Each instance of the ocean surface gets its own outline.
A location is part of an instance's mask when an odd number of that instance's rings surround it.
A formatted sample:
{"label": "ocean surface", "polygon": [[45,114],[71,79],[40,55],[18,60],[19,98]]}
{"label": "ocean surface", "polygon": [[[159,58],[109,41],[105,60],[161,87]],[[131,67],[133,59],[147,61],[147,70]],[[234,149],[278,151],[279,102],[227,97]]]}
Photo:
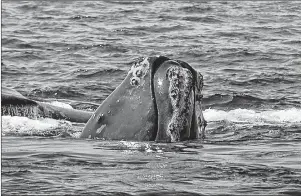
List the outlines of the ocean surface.
{"label": "ocean surface", "polygon": [[161,55],[185,61],[204,75],[204,115],[208,123],[205,140],[166,144],[150,142],[89,140],[78,139],[84,124],[52,119],[31,119],[19,116],[2,116],[2,195],[9,195],[274,195],[301,196],[301,2],[295,1],[229,1],[118,1],[109,0],[105,1],[2,1],[2,39],[1,76],[2,86],[13,88],[31,99],[47,101],[66,107],[92,111],[119,85],[126,75],[134,59],[143,56]]}

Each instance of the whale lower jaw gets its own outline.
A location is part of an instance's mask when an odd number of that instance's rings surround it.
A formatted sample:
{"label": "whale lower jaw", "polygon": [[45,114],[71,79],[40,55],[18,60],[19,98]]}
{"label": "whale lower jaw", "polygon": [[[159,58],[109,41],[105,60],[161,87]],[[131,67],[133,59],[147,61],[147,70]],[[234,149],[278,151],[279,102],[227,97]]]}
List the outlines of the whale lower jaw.
{"label": "whale lower jaw", "polygon": [[149,59],[142,59],[133,66],[124,80],[104,101],[88,121],[80,137],[84,138],[91,137],[102,137],[107,139],[147,141],[154,140],[155,135],[154,130],[156,130],[156,113],[153,101],[153,94],[151,88],[151,83],[150,64]]}

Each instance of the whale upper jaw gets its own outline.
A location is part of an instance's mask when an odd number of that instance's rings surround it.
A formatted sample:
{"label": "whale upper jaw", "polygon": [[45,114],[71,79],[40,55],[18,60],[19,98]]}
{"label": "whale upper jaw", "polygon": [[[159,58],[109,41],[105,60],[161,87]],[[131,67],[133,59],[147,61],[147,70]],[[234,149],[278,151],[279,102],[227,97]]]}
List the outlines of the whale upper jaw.
{"label": "whale upper jaw", "polygon": [[[97,137],[101,138],[117,140],[127,140],[146,141],[169,142],[198,138],[198,134],[199,130],[198,125],[200,123],[196,115],[195,98],[198,94],[197,85],[195,85],[197,72],[186,63],[179,61],[173,61],[163,56],[150,57],[142,58],[133,64],[125,79],[104,101],[91,117],[84,128],[81,134],[81,138]],[[175,91],[179,91],[177,100],[182,106],[176,104],[172,94]],[[167,73],[174,74],[169,70],[177,70],[177,76],[173,77],[167,77]],[[160,83],[162,88],[157,88]],[[182,85],[177,86],[178,82]]]}

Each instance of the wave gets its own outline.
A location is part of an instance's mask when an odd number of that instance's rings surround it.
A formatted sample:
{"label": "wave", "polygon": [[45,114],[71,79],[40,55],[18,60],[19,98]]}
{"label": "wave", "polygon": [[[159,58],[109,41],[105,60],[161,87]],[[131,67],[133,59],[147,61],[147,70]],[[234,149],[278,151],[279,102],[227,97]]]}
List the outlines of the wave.
{"label": "wave", "polygon": [[33,19],[40,20],[44,20],[49,21],[53,19],[54,19],[54,17],[48,16],[34,16]]}
{"label": "wave", "polygon": [[40,99],[41,98],[71,98],[69,97],[80,98],[84,96],[85,95],[81,92],[80,92],[81,90],[74,87],[68,87],[61,86],[57,87],[52,87],[40,88],[32,90],[27,96],[32,96]]}
{"label": "wave", "polygon": [[290,40],[289,41],[285,41],[281,42],[284,44],[291,45],[298,45],[298,47],[301,43],[301,40]]}
{"label": "wave", "polygon": [[78,44],[71,44],[67,46],[67,50],[75,51],[80,50],[95,49],[99,51],[100,49],[101,51],[102,52],[118,52],[123,53],[128,52],[128,49],[120,45],[104,44],[94,44],[90,45]]}
{"label": "wave", "polygon": [[291,109],[279,110],[258,111],[243,109],[238,109],[227,111],[210,109],[204,110],[204,116],[208,123],[206,130],[207,134],[206,135],[207,139],[204,141],[207,143],[228,143],[260,141],[300,141],[301,137],[300,131],[301,123],[301,109],[293,108],[289,108]]}
{"label": "wave", "polygon": [[5,136],[11,136],[9,135],[18,136],[41,136],[45,137],[56,136],[58,135],[63,136],[67,135],[72,137],[75,138],[79,138],[79,137],[81,130],[74,126],[72,126],[71,122],[68,121],[58,120],[47,118],[34,119],[30,119],[26,117],[14,116],[2,116],[2,135]]}
{"label": "wave", "polygon": [[41,46],[34,46],[36,45],[25,43],[27,44],[20,43],[22,44],[18,44],[17,43],[16,48],[21,49],[43,49],[43,47]]}
{"label": "wave", "polygon": [[[12,49],[12,48],[20,50],[21,49],[44,49],[43,44],[45,43],[31,42],[27,43],[21,39],[13,38],[3,38],[2,41],[2,43],[5,48],[9,48]],[[28,34],[32,35],[34,33],[30,30],[16,30],[12,33],[19,34]],[[36,45],[39,44],[40,44],[40,46]]]}
{"label": "wave", "polygon": [[4,38],[6,37],[2,38],[2,45],[6,47],[9,47],[14,46],[18,44],[26,44],[26,42],[20,39],[14,38]]}
{"label": "wave", "polygon": [[301,109],[294,108],[290,108],[290,109],[281,110],[259,111],[252,110],[246,109],[236,109],[228,111],[219,110],[213,109],[207,109],[204,111],[204,115],[205,119],[209,122],[224,121],[239,123],[250,123],[248,124],[261,123],[301,123]]}
{"label": "wave", "polygon": [[176,31],[183,30],[189,30],[189,27],[188,27],[181,25],[177,24],[179,25],[163,26],[156,25],[148,26],[141,26],[133,27],[132,29],[136,31],[143,31],[155,33],[160,33]]}
{"label": "wave", "polygon": [[82,73],[77,75],[76,77],[81,78],[87,78],[103,76],[111,76],[109,77],[116,76],[120,76],[120,75],[125,73],[125,71],[118,69],[108,68],[110,69],[100,70],[94,70],[90,71],[87,73]]}
{"label": "wave", "polygon": [[239,108],[252,108],[277,107],[290,106],[297,107],[301,107],[301,102],[296,101],[292,101],[285,98],[268,99],[264,99],[248,95],[240,94],[242,95],[236,94],[238,95],[230,95],[214,94],[214,95],[207,97],[203,98],[204,109],[205,108],[209,108],[214,107],[215,109],[220,108],[226,108],[230,109]]}
{"label": "wave", "polygon": [[219,20],[212,16],[207,16],[203,17],[197,16],[189,16],[181,18],[186,21],[197,22],[208,23],[212,24],[213,23],[220,23],[224,21]]}
{"label": "wave", "polygon": [[133,29],[135,30],[133,30],[129,28],[120,28],[116,29],[113,31],[121,35],[134,36],[143,36],[147,35],[147,33],[137,30]]}
{"label": "wave", "polygon": [[213,8],[209,6],[200,6],[195,5],[191,6],[185,6],[178,9],[179,11],[183,11],[187,13],[203,13],[207,12],[211,11],[209,12],[213,11]]}
{"label": "wave", "polygon": [[[223,31],[221,32],[216,32],[216,35],[219,37],[237,37],[246,36],[246,33],[245,32],[229,31]],[[246,52],[245,50],[244,52]]]}
{"label": "wave", "polygon": [[[79,42],[93,42],[93,40],[89,39],[83,39],[79,38],[79,39],[75,41],[79,43],[52,42],[47,43],[47,50],[51,50],[55,49],[56,50],[58,49],[66,51],[72,51],[72,56],[76,51],[87,50],[97,50],[97,52],[118,52],[123,53],[128,52],[128,49],[123,46],[119,44],[111,44],[107,43],[101,44],[97,43],[89,44],[84,44]],[[18,59],[26,58],[30,58],[30,55],[34,56],[35,58],[42,59],[39,54],[35,55],[32,51],[27,51],[23,52],[22,49],[43,49],[43,42],[26,43],[23,41],[19,39],[10,39],[2,38],[2,43],[5,48],[12,48],[17,49],[17,50],[13,52],[17,52],[21,51],[22,53],[20,54],[16,54],[14,58],[20,58]],[[111,41],[113,39],[106,39]]]}
{"label": "wave", "polygon": [[230,83],[231,85],[244,86],[250,86],[258,84],[262,85],[271,84],[275,84],[279,83],[284,84],[290,84],[297,83],[295,82],[297,81],[292,78],[288,78],[286,79],[282,77],[276,77],[274,78],[257,78],[244,81],[230,81],[229,85]]}
{"label": "wave", "polygon": [[21,52],[23,51],[15,51],[16,53],[8,57],[6,60],[10,60],[23,62],[37,61],[45,60],[46,58],[45,53],[37,50],[32,50],[32,47],[29,53],[29,51]]}
{"label": "wave", "polygon": [[28,4],[18,6],[18,8],[24,11],[31,11],[36,10],[40,7],[37,5],[36,5],[30,3]]}
{"label": "wave", "polygon": [[134,0],[129,1],[119,0],[111,1],[113,0],[105,0],[105,2],[113,4],[128,5],[134,5],[138,4],[137,5],[146,4],[150,4],[153,2],[151,1],[147,1],[141,0],[143,1],[139,0],[133,1]]}
{"label": "wave", "polygon": [[6,63],[1,62],[1,73],[2,77],[11,76],[27,75],[28,73],[28,71],[26,67],[19,67],[9,64],[11,65],[7,65]]}
{"label": "wave", "polygon": [[69,18],[71,20],[85,20],[85,19],[89,20],[89,19],[93,21],[97,19],[99,17],[91,16],[77,15]]}

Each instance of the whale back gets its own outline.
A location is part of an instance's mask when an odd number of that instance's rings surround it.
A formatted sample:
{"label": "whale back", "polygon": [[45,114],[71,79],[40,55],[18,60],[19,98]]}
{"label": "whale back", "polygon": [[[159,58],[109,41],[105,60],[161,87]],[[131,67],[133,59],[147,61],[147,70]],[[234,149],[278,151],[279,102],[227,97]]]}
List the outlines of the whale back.
{"label": "whale back", "polygon": [[37,102],[29,99],[25,97],[21,94],[15,90],[7,87],[2,86],[1,91],[1,104],[4,105],[37,105]]}
{"label": "whale back", "polygon": [[1,115],[20,116],[25,116],[31,118],[37,118],[41,117],[46,118],[63,119],[68,120],[72,122],[77,122],[86,123],[92,115],[90,112],[73,109],[64,108],[52,105],[49,103],[32,100],[24,96],[15,90],[3,86],[1,93]]}

